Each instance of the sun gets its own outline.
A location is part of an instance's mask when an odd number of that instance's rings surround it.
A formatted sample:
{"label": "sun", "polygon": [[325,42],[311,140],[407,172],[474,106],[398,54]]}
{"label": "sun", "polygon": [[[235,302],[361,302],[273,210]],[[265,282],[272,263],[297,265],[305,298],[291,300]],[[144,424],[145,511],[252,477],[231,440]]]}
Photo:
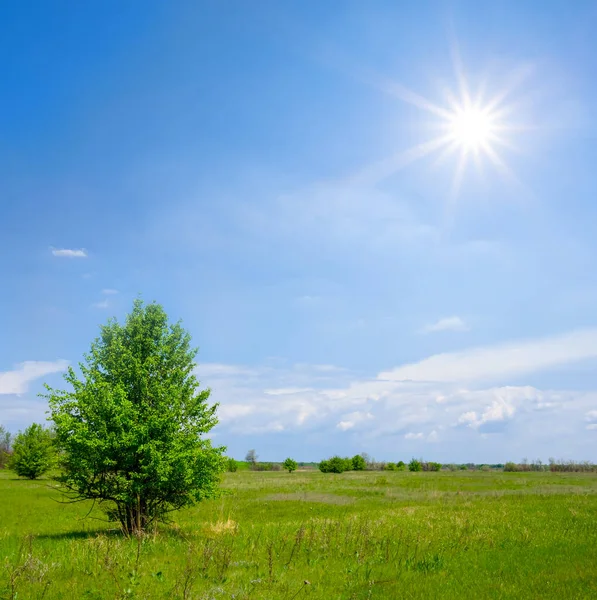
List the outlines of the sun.
{"label": "sun", "polygon": [[494,118],[490,112],[481,108],[476,107],[460,108],[455,111],[449,120],[448,127],[449,134],[455,146],[460,147],[462,151],[477,153],[488,148],[491,143],[495,141],[498,128]]}
{"label": "sun", "polygon": [[466,173],[472,163],[481,179],[485,178],[485,163],[490,165],[509,183],[519,184],[518,178],[503,158],[505,151],[518,151],[513,137],[528,129],[522,122],[515,121],[518,104],[513,98],[514,88],[520,86],[527,72],[516,73],[508,77],[509,84],[495,88],[492,95],[487,95],[487,87],[491,88],[490,83],[483,79],[478,89],[473,92],[456,53],[454,63],[457,84],[455,90],[443,85],[441,90],[444,101],[439,104],[392,80],[381,78],[378,84],[381,90],[435,117],[426,123],[425,132],[433,131],[432,137],[385,159],[363,171],[365,177],[383,178],[412,163],[433,154],[437,154],[436,166],[450,158],[455,158],[452,184],[447,199],[450,204],[458,196]]}

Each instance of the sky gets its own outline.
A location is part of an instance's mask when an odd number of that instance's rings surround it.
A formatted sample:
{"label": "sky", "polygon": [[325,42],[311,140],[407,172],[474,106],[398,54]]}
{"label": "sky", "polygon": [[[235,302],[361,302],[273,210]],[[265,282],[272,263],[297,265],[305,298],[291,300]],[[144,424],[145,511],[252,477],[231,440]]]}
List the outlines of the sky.
{"label": "sky", "polygon": [[213,438],[239,460],[253,447],[262,460],[312,460],[366,452],[379,460],[407,460],[414,456],[442,462],[502,462],[526,458],[597,460],[597,51],[595,2],[448,1],[303,1],[43,2],[34,0],[0,5],[0,423],[14,432],[47,417],[42,384],[61,387],[65,367],[77,364],[109,316],[123,320],[136,297],[161,303],[173,321],[181,319],[199,348],[197,375],[221,407]]}

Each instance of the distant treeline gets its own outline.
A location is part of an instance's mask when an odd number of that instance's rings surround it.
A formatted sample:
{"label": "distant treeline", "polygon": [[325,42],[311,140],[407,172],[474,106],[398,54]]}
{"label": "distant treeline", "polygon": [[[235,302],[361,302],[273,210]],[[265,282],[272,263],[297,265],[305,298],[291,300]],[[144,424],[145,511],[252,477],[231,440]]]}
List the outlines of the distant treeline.
{"label": "distant treeline", "polygon": [[[541,472],[597,472],[597,464],[586,461],[571,461],[550,459],[546,464],[540,460],[530,461],[525,459],[518,463],[513,462],[501,463],[442,463],[413,458],[407,463],[401,460],[394,462],[376,461],[365,453],[351,457],[332,456],[319,462],[297,462],[298,468],[302,470],[319,470],[324,473],[341,473],[351,471],[409,471],[413,472],[468,471]],[[245,470],[260,471],[282,471],[284,467],[282,462],[237,461],[229,457],[228,462],[228,471],[232,472]]]}
{"label": "distant treeline", "polygon": [[504,465],[504,471],[511,472],[533,472],[537,471],[563,472],[597,472],[597,464],[586,461],[579,462],[570,460],[556,460],[552,458],[547,463],[543,463],[541,460],[529,461],[525,459],[520,463],[509,462]]}

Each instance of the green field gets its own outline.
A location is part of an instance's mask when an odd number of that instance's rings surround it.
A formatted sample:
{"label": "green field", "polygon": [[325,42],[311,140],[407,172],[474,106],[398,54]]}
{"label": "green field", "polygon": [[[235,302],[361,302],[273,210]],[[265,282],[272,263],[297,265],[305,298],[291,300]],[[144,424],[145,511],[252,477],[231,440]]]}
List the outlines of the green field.
{"label": "green field", "polygon": [[222,484],[227,495],[175,515],[175,522],[142,539],[126,539],[97,518],[102,515],[88,504],[60,504],[61,497],[49,480],[32,481],[16,479],[10,472],[0,472],[0,598],[69,598],[77,599],[130,598],[247,599],[484,598],[597,599],[597,478],[596,474],[469,472],[413,473],[362,472],[337,475],[300,471],[292,474],[241,472],[226,475]]}

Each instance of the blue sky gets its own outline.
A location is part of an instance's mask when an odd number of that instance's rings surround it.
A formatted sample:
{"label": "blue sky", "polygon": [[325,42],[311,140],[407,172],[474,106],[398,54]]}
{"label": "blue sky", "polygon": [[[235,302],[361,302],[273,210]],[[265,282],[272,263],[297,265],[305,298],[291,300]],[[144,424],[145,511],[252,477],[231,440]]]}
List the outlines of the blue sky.
{"label": "blue sky", "polygon": [[[597,142],[597,11],[594,2],[577,1],[573,10],[566,3],[474,2],[98,2],[6,3],[0,9],[2,95],[0,99],[0,274],[0,422],[14,431],[44,417],[45,405],[37,396],[44,381],[57,386],[66,364],[76,364],[108,316],[124,317],[136,295],[162,303],[173,320],[181,318],[200,348],[198,375],[222,407],[215,438],[239,459],[252,447],[263,459],[317,460],[333,453],[367,452],[381,460],[498,461],[553,457],[597,460],[597,236]],[[467,91],[497,137],[472,148],[456,135],[450,115],[463,104]],[[429,151],[446,132],[453,138],[448,146]],[[468,151],[465,169],[458,169],[462,152]]]}

